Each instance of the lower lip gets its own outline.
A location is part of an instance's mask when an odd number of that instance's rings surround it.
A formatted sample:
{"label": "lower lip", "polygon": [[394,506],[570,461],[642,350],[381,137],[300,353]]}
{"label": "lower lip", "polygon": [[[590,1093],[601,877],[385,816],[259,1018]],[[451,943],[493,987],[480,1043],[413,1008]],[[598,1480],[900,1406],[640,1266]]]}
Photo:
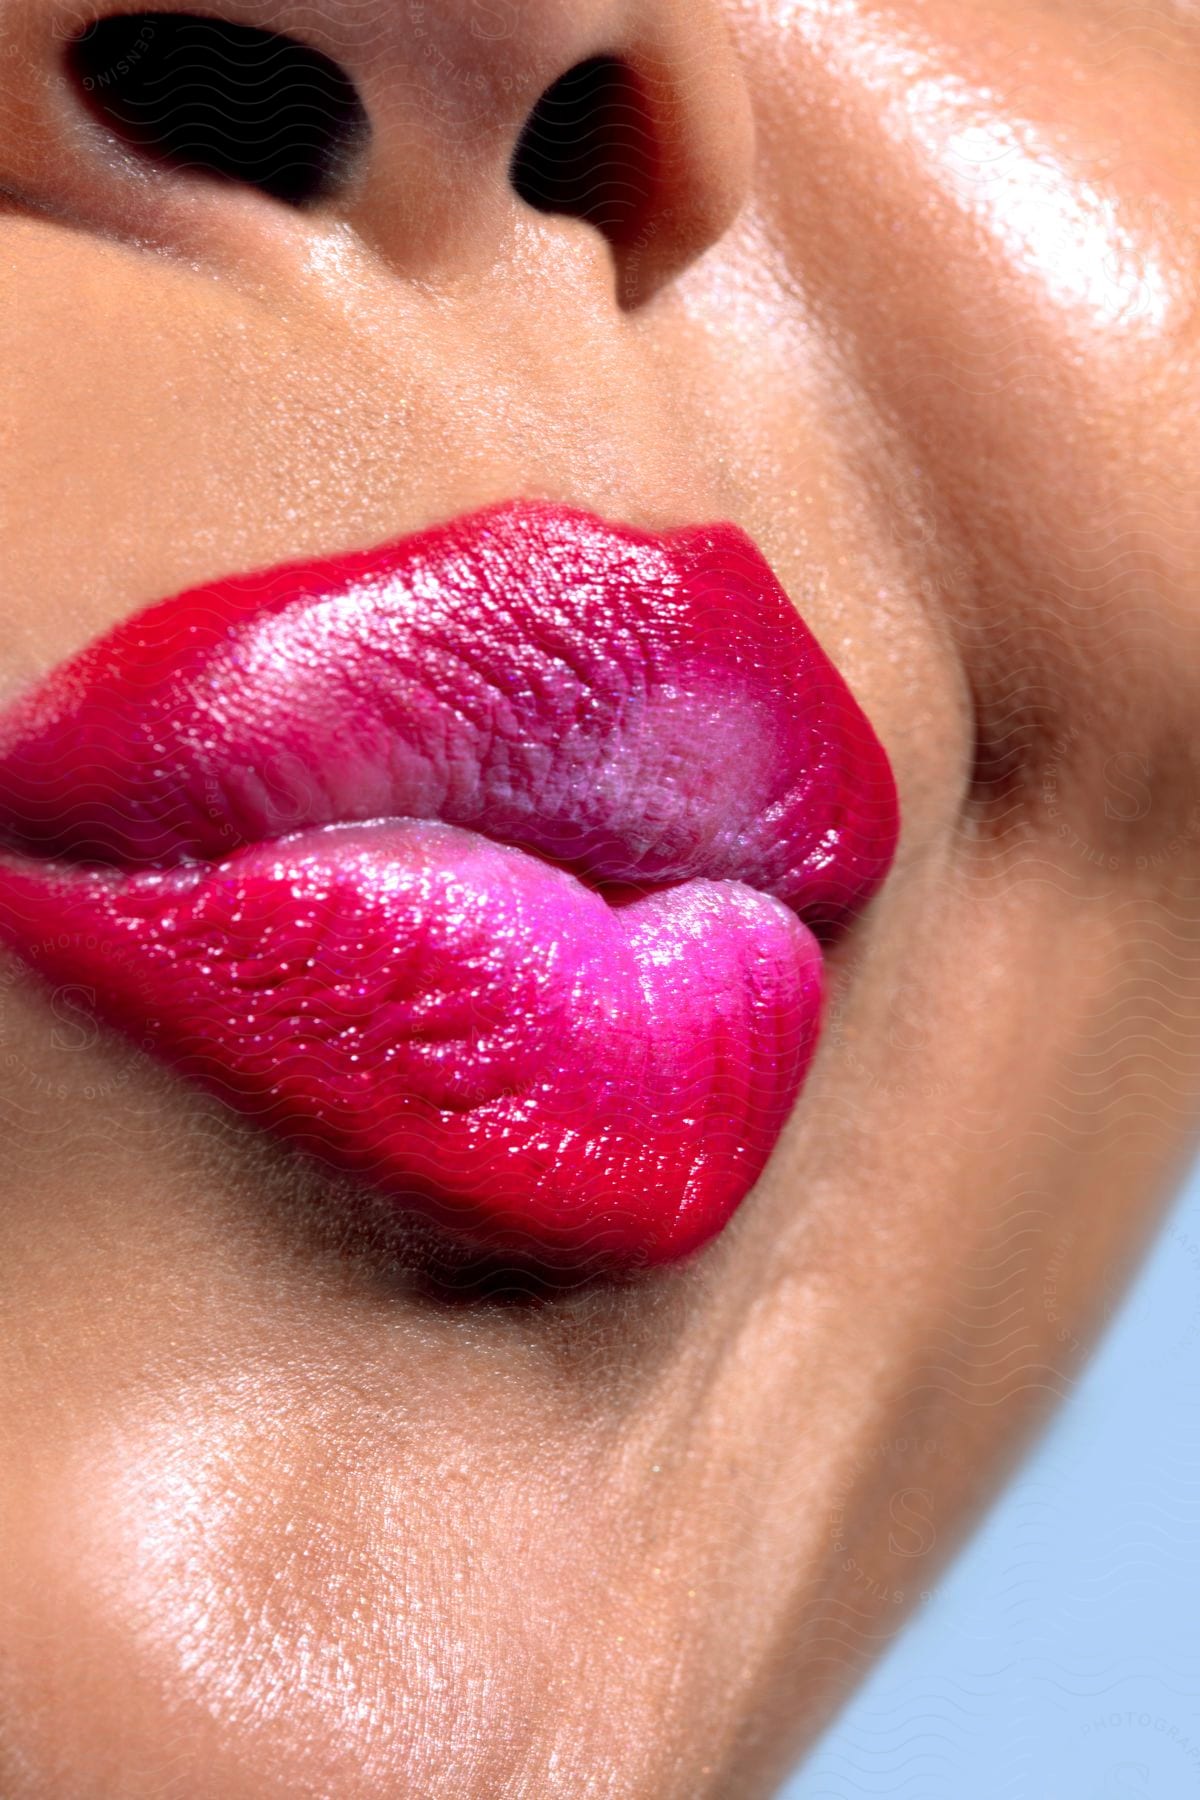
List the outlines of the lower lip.
{"label": "lower lip", "polygon": [[641,894],[599,891],[537,857],[436,821],[387,821],[316,829],[209,864],[130,873],[7,860],[0,866],[0,932],[53,978],[81,985],[106,1019],[252,1119],[490,1253],[578,1268],[662,1264],[698,1248],[721,1228],[763,1168],[800,1087],[819,1032],[822,956],[808,928],[782,903],[739,882],[695,880]]}

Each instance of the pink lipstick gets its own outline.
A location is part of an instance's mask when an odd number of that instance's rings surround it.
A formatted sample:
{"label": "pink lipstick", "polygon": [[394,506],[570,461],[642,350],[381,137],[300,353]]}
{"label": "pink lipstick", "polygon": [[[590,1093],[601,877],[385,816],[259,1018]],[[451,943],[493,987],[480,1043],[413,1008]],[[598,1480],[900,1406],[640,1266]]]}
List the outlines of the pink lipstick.
{"label": "pink lipstick", "polygon": [[0,938],[48,978],[89,988],[98,1013],[257,1123],[488,1253],[582,1268],[659,1264],[698,1248],[723,1226],[762,1170],[799,1091],[819,1033],[823,939],[842,931],[884,879],[895,848],[899,813],[889,764],[866,719],[751,542],[728,524],[652,534],[546,504],[508,503],[379,549],[217,582],[142,611],[65,664],[0,720]]}

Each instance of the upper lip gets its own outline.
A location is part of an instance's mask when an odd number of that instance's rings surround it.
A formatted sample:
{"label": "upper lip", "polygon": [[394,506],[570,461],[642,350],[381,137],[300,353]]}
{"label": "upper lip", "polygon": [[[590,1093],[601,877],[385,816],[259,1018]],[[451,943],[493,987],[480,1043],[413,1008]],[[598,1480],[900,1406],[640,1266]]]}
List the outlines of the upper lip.
{"label": "upper lip", "polygon": [[896,792],[887,757],[857,704],[748,537],[725,523],[655,534],[542,503],[511,502],[415,534],[385,548],[219,581],[138,613],[75,657],[0,719],[0,833],[10,847],[43,857],[130,867],[219,859],[238,847],[320,824],[387,817],[439,818],[551,858],[594,883],[663,884],[699,877],[739,879],[786,902],[821,936],[862,907],[889,869],[899,828]]}

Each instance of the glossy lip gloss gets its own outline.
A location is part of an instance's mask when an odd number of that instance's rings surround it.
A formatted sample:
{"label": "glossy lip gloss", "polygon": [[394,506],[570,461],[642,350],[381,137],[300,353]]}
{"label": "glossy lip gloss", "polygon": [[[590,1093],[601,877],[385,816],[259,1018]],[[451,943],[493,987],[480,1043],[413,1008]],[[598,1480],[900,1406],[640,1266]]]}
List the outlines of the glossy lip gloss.
{"label": "glossy lip gloss", "polygon": [[798,1093],[818,1037],[824,940],[845,928],[883,880],[895,850],[899,811],[888,761],[863,714],[752,543],[729,524],[653,534],[545,503],[514,502],[490,508],[375,550],[216,582],[142,611],[68,662],[0,719],[0,938],[48,978],[88,987],[100,1014],[252,1120],[486,1252],[575,1268],[648,1266],[686,1255],[718,1232],[760,1174]]}

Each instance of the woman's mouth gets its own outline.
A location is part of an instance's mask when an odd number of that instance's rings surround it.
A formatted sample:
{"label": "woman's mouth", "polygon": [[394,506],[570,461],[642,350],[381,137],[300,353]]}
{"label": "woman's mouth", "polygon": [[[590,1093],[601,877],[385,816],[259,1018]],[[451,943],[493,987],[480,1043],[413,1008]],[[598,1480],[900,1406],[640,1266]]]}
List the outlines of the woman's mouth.
{"label": "woman's mouth", "polygon": [[883,880],[895,850],[899,815],[890,765],[869,724],[751,541],[728,524],[652,534],[551,505],[512,502],[375,550],[217,582],[144,610],[65,664],[0,720],[0,938],[50,981],[83,990],[96,1012],[252,1120],[485,1252],[582,1268],[658,1265],[694,1250],[722,1228],[761,1172],[795,1101],[818,1038],[823,940],[845,928]]}

